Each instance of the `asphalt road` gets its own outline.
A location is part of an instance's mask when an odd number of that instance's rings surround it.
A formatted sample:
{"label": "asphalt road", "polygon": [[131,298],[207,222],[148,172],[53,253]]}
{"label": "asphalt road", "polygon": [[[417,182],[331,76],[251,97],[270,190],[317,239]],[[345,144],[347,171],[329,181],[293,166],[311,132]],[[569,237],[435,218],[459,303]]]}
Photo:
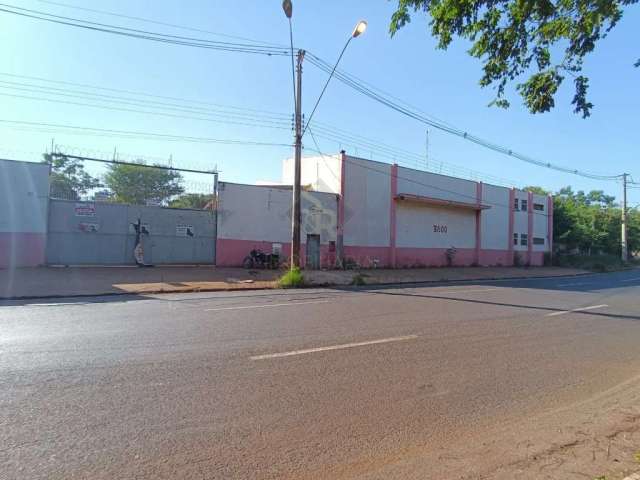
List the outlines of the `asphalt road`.
{"label": "asphalt road", "polygon": [[487,446],[484,440],[500,437],[496,429],[510,425],[509,438],[527,438],[527,421],[604,393],[640,375],[640,270],[583,277],[375,288],[167,295],[151,297],[111,297],[0,303],[0,479],[206,478],[211,479],[351,478],[366,479],[454,478],[453,470],[472,474],[499,466],[502,445]]}

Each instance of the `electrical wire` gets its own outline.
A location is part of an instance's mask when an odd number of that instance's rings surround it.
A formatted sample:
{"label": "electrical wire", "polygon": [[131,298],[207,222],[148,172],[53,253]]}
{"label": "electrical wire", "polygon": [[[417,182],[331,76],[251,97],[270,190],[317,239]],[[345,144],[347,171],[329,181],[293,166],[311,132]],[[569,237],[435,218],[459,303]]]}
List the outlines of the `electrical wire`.
{"label": "electrical wire", "polygon": [[98,14],[105,15],[137,21],[152,24],[201,33],[209,34],[210,35],[244,41],[277,47],[282,47],[282,45],[274,43],[249,38],[241,36],[226,34],[209,30],[180,25],[156,20],[152,20],[147,18],[122,14],[108,11],[78,6],[66,3],[48,0],[35,0],[41,3]]}
{"label": "electrical wire", "polygon": [[161,33],[83,20],[15,6],[7,4],[0,3],[0,12],[12,14],[32,19],[78,28],[157,42],[215,50],[231,52],[261,54],[270,56],[275,55],[289,55],[286,50],[266,45],[245,44],[219,41],[165,34]]}
{"label": "electrical wire", "polygon": [[273,146],[290,148],[292,144],[267,142],[250,141],[235,139],[225,139],[206,137],[196,137],[157,133],[153,132],[122,130],[106,129],[42,122],[34,122],[4,119],[0,119],[0,124],[9,124],[21,126],[40,127],[77,130],[92,133],[121,135],[127,138],[147,139],[149,138],[174,141],[181,141],[197,143],[211,143],[232,145],[255,146]]}
{"label": "electrical wire", "polygon": [[285,122],[272,122],[258,121],[252,122],[248,121],[242,122],[241,121],[217,119],[206,117],[198,117],[168,113],[157,111],[140,110],[128,108],[103,105],[98,105],[72,101],[53,99],[42,97],[34,97],[26,95],[9,94],[0,92],[0,96],[23,99],[40,101],[63,104],[88,107],[116,111],[121,111],[142,114],[156,115],[165,117],[195,120],[217,123],[246,126],[286,130],[290,128]]}
{"label": "electrical wire", "polygon": [[0,76],[33,81],[37,81],[59,85],[65,85],[82,88],[92,89],[125,94],[167,100],[177,101],[185,103],[195,103],[201,105],[207,105],[211,106],[244,111],[268,114],[283,117],[290,118],[290,114],[286,114],[267,110],[244,107],[230,105],[210,102],[201,100],[189,99],[178,97],[151,94],[146,92],[119,89],[93,85],[89,84],[47,79],[43,77],[22,75],[15,74],[4,72],[0,72]]}
{"label": "electrical wire", "polygon": [[334,71],[328,67],[328,63],[313,54],[308,54],[309,62],[325,73],[333,75],[341,82],[369,98],[406,116],[420,122],[451,134],[455,135],[479,145],[497,152],[537,166],[543,167],[592,179],[605,180],[614,180],[619,179],[621,175],[601,175],[561,166],[531,158],[506,147],[496,144],[470,134],[463,130],[426,117],[413,109],[404,107],[390,99],[373,91],[344,72]]}

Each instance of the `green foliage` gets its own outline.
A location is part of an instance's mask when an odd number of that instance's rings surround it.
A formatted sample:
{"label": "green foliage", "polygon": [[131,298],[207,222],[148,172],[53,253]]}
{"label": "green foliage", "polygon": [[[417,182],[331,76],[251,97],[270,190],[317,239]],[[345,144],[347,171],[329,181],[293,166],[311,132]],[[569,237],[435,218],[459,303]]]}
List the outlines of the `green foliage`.
{"label": "green foliage", "polygon": [[209,205],[212,200],[213,200],[214,196],[210,194],[183,194],[169,202],[169,206],[173,208],[196,209],[203,209]]}
{"label": "green foliage", "polygon": [[527,186],[522,188],[522,190],[527,191],[529,191],[535,194],[542,195],[548,195],[550,192],[538,186]]}
{"label": "green foliage", "polygon": [[114,194],[116,201],[124,203],[137,204],[155,203],[164,204],[173,197],[183,193],[184,189],[181,185],[182,177],[179,172],[140,165],[116,164],[110,164],[105,175],[105,183]]}
{"label": "green foliage", "polygon": [[[584,59],[622,18],[623,8],[635,4],[638,0],[509,0],[398,0],[398,5],[390,23],[390,34],[394,35],[411,20],[412,13],[422,12],[430,17],[431,34],[438,40],[438,48],[447,49],[455,36],[472,42],[468,54],[483,61],[483,74],[479,82],[482,87],[493,86],[497,93],[491,104],[505,108],[511,104],[505,96],[505,88],[518,78],[523,80],[515,86],[531,113],[546,112],[555,107],[555,96],[567,73],[573,78],[575,93],[572,103],[575,112],[586,118],[590,115],[593,104],[587,100],[589,79],[581,74]],[[640,59],[634,65],[640,66]]]}
{"label": "green foliage", "polygon": [[87,173],[84,169],[82,162],[76,159],[72,159],[62,156],[53,156],[49,154],[43,154],[43,163],[47,163],[51,165],[50,185],[51,195],[57,198],[72,200],[77,200],[91,190],[101,186],[100,181]]}
{"label": "green foliage", "polygon": [[[615,197],[606,195],[600,190],[593,190],[586,194],[582,191],[575,192],[569,187],[563,187],[554,198],[554,239],[556,244],[560,244],[570,251],[576,250],[585,254],[603,254],[620,255],[622,209],[615,203]],[[640,212],[636,209],[628,209],[628,247],[631,252],[637,252],[640,248]]]}
{"label": "green foliage", "polygon": [[295,268],[288,271],[279,279],[278,284],[281,288],[298,288],[304,286],[305,283],[303,274],[299,268]]}
{"label": "green foliage", "polygon": [[365,277],[366,276],[360,273],[356,273],[352,278],[351,285],[358,286],[362,286],[366,285]]}

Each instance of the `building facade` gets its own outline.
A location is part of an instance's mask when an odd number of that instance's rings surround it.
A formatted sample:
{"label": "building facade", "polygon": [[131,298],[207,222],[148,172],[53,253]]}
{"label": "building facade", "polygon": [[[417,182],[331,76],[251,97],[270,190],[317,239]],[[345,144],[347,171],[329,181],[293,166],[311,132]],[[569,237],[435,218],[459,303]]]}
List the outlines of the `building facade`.
{"label": "building facade", "polygon": [[49,165],[45,164],[7,160],[0,160],[0,268],[21,267],[34,267],[45,263],[45,256],[47,229],[49,186]]}
{"label": "building facade", "polygon": [[[452,265],[543,265],[545,251],[550,253],[552,246],[553,205],[552,197],[363,159],[341,153],[337,155],[303,158],[302,165],[303,202],[302,258],[314,257],[313,266],[317,266],[315,250],[320,250],[320,266],[328,268],[346,263],[356,264],[366,267],[422,267]],[[291,188],[224,184],[219,193],[217,265],[240,265],[243,257],[254,247],[268,252],[281,250],[287,257],[290,252],[291,218]],[[293,160],[284,160],[281,185],[291,185],[293,176]]]}

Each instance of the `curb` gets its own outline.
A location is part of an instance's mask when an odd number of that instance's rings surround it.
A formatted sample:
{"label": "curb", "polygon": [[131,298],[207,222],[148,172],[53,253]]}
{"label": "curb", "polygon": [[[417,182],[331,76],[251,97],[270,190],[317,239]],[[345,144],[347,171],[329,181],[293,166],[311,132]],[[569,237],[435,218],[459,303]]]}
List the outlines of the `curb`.
{"label": "curb", "polygon": [[[101,297],[150,295],[183,293],[214,292],[251,291],[281,289],[276,285],[272,287],[257,287],[229,288],[186,288],[172,290],[168,289],[152,290],[141,292],[112,292],[77,294],[28,295],[22,296],[0,297],[0,301],[47,299],[82,298]],[[360,287],[347,284],[340,285],[335,283],[311,284],[303,286],[302,289],[315,288],[338,287],[366,288],[375,287],[386,287],[396,285],[413,285],[463,283],[483,281],[503,281],[537,279],[568,278],[595,275],[600,275],[600,273],[584,272],[572,274],[547,276],[543,275],[510,277],[492,277],[448,280],[423,280],[388,282],[366,284]]]}

